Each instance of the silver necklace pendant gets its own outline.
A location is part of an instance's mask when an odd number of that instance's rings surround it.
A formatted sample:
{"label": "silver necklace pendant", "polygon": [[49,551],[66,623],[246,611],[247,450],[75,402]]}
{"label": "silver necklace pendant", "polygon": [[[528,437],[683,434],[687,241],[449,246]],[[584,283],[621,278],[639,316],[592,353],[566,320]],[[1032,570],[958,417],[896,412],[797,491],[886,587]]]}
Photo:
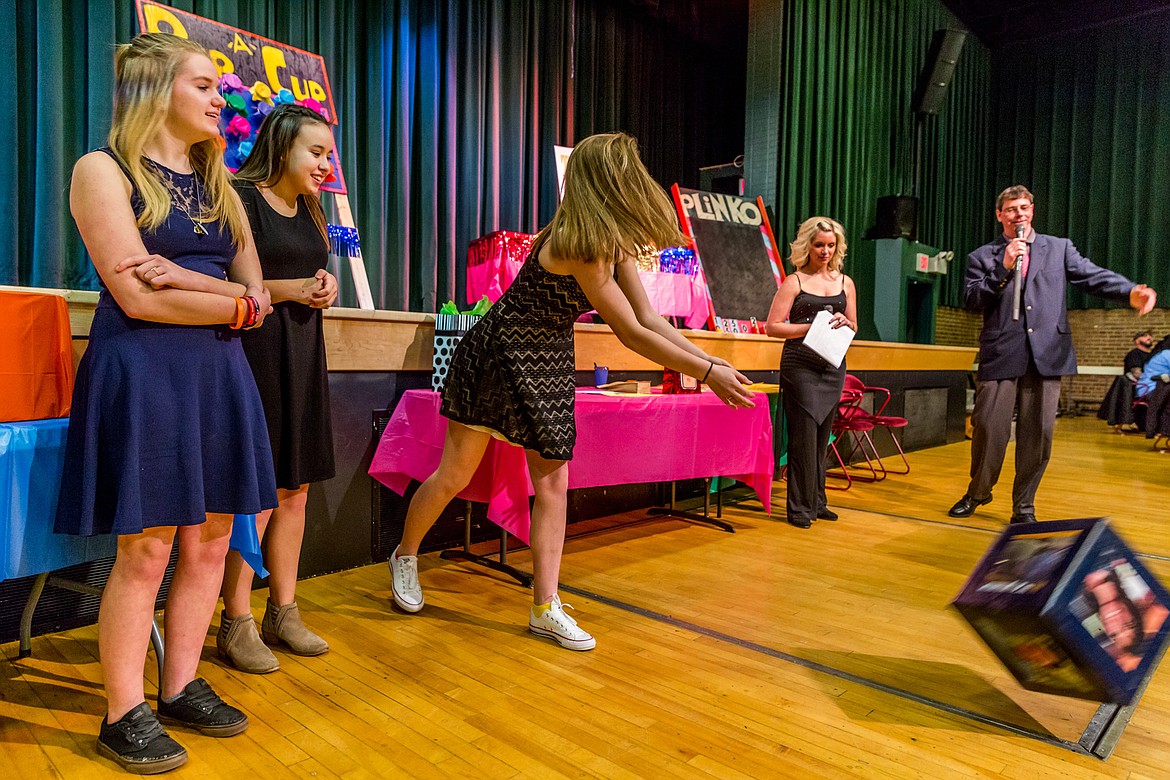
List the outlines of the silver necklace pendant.
{"label": "silver necklace pendant", "polygon": [[199,222],[193,221],[194,231],[195,234],[204,236],[208,235],[207,229]]}

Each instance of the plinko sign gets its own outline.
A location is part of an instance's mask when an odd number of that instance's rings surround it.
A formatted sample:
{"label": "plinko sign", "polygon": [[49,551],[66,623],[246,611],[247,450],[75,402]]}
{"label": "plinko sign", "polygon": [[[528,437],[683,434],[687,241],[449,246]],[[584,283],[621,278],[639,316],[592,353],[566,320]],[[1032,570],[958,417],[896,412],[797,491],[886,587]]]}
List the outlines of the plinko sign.
{"label": "plinko sign", "polygon": [[773,297],[785,277],[762,198],[753,199],[732,195],[687,189],[674,184],[672,193],[683,232],[692,239],[700,267],[700,281],[707,285],[709,296],[709,324],[720,331],[744,333],[762,333]]}
{"label": "plinko sign", "polygon": [[[145,32],[164,32],[197,42],[206,48],[219,73],[219,87],[227,103],[221,114],[221,132],[225,140],[225,162],[233,171],[238,169],[251,151],[257,131],[266,116],[279,104],[294,103],[314,109],[336,126],[338,120],[324,61],[321,56],[212,20],[147,0],[136,0],[140,29]],[[322,190],[343,194],[347,193],[337,154],[331,158],[334,168],[333,176],[322,186]]]}

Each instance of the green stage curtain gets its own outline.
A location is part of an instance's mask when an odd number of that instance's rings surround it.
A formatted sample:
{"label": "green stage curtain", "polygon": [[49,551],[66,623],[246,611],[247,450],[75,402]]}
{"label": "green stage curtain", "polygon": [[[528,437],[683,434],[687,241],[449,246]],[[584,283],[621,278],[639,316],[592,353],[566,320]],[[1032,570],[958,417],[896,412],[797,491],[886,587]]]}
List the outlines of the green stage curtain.
{"label": "green stage curtain", "polygon": [[[359,2],[355,0],[213,0],[194,2],[175,1],[173,6],[322,54],[326,62],[341,121],[337,138],[376,307],[430,312],[463,287],[466,246],[471,238],[494,229],[534,231],[556,207],[552,144],[570,142],[564,134],[567,4],[527,0]],[[0,198],[11,198],[19,207],[3,213],[18,244],[17,263],[1,269],[0,280],[9,283],[94,289],[98,281],[68,215],[66,186],[73,161],[89,149],[103,144],[111,113],[113,44],[127,41],[137,30],[132,1],[115,3],[67,3],[50,14],[23,3],[17,41],[19,74],[16,99],[19,149],[37,148],[33,169],[0,179]],[[347,263],[340,266],[344,304],[354,303]],[[63,46],[65,36],[84,45]]]}
{"label": "green stage curtain", "polygon": [[0,96],[9,107],[9,119],[0,130],[0,146],[10,163],[0,175],[0,226],[4,248],[0,255],[0,283],[81,289],[96,289],[97,276],[86,256],[68,212],[68,181],[74,161],[89,150],[103,145],[112,111],[112,60],[115,42],[128,39],[133,17],[132,3],[35,3],[0,0],[0,17],[16,27],[0,36],[0,60],[10,69],[0,85]]}
{"label": "green stage curtain", "polygon": [[[734,106],[735,87],[742,96],[742,68],[731,91],[705,75],[704,58],[725,57],[714,44],[686,45],[702,21],[687,17],[666,19],[669,35],[657,24],[667,12],[620,0],[604,4],[569,0],[174,0],[173,6],[323,55],[341,120],[337,140],[375,302],[378,308],[431,311],[448,298],[463,301],[467,244],[474,237],[498,229],[533,232],[550,219],[556,205],[554,143],[567,145],[595,130],[626,129],[638,135],[660,181],[696,184],[698,166],[728,161],[742,144],[742,99]],[[29,3],[0,0],[0,18],[17,18],[16,36],[0,36],[0,54],[17,69],[0,87],[16,117],[0,134],[12,164],[0,172],[0,213],[7,247],[0,261],[0,283],[96,290],[98,282],[68,214],[68,177],[74,160],[104,142],[112,109],[112,47],[137,32],[132,0],[109,3]],[[716,113],[699,117],[723,132],[714,143],[697,131],[678,132],[690,120],[673,105],[680,94],[691,111],[708,103],[733,117],[730,123]],[[341,266],[342,306],[354,303],[345,263]],[[619,83],[625,97],[617,105],[600,96]],[[646,119],[652,109],[662,118]]]}
{"label": "green stage curtain", "polygon": [[[935,29],[963,27],[937,0],[807,0],[785,3],[783,30],[785,87],[781,105],[775,232],[784,253],[802,219],[818,214],[835,217],[845,226],[849,242],[861,241],[874,222],[878,196],[911,192],[914,131],[912,96]],[[991,237],[988,203],[994,201],[991,172],[990,53],[973,35],[968,37],[941,113],[925,122],[919,240],[928,245],[955,251],[957,259],[943,288],[942,305],[959,305],[964,262],[961,258]]]}
{"label": "green stage curtain", "polygon": [[[1138,282],[1148,283],[1163,294],[1159,304],[1164,307],[1170,298],[1170,268],[1165,259],[1166,246],[1170,246],[1170,221],[1166,217],[1170,194],[1170,11],[1164,11],[1108,26],[996,49],[994,63],[997,118],[995,183],[998,189],[1018,182],[1030,187],[1036,198],[1036,226],[1041,231],[1070,238],[1085,256]],[[1081,308],[1105,307],[1105,302],[1074,290],[1070,295],[1070,306]]]}

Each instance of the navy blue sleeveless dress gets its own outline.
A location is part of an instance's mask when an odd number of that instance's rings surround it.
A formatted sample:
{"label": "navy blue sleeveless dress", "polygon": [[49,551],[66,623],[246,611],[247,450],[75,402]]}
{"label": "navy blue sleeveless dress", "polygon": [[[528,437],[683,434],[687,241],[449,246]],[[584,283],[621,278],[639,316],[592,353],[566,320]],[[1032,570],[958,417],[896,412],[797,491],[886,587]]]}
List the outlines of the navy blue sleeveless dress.
{"label": "navy blue sleeveless dress", "polygon": [[[204,523],[206,513],[249,514],[276,506],[275,478],[263,407],[237,333],[223,326],[173,325],[134,319],[125,314],[103,285],[90,330],[89,343],[77,371],[55,531],[77,535],[134,534],[151,527]],[[223,279],[235,254],[229,231],[220,223],[205,223],[206,235],[197,233],[189,216],[175,207],[157,231],[141,233],[146,249],[184,267]],[[155,165],[176,198],[184,200],[189,213],[198,215],[201,191],[194,174],[184,175]],[[143,206],[135,188],[130,201],[137,215]]]}
{"label": "navy blue sleeveless dress", "polygon": [[550,460],[570,460],[575,446],[575,395],[574,320],[594,308],[573,276],[549,273],[540,263],[536,246],[509,288],[481,320],[460,341],[452,357],[452,363],[444,384],[441,413],[456,422],[488,428]]}

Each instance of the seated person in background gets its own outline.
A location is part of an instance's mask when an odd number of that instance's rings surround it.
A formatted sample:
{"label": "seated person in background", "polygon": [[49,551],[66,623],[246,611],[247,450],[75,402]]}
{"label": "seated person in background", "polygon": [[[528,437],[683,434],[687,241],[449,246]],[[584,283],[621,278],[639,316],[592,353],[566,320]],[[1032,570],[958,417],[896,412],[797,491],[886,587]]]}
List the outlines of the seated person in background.
{"label": "seated person in background", "polygon": [[1170,348],[1155,353],[1146,364],[1142,374],[1137,383],[1136,390],[1136,398],[1142,398],[1149,395],[1157,386],[1159,382],[1170,382]]}
{"label": "seated person in background", "polygon": [[1144,418],[1134,412],[1133,405],[1135,394],[1135,385],[1142,375],[1143,368],[1152,355],[1153,345],[1153,337],[1150,330],[1136,332],[1133,338],[1134,347],[1125,355],[1123,365],[1123,374],[1115,379],[1103,399],[1097,414],[1098,418],[1107,422],[1118,433],[1135,430],[1140,427]]}
{"label": "seated person in background", "polygon": [[1138,403],[1134,404],[1135,422],[1148,439],[1156,439],[1170,435],[1170,349],[1165,349],[1160,351],[1156,351],[1147,363],[1141,378],[1135,387]]}
{"label": "seated person in background", "polygon": [[1151,331],[1147,330],[1136,333],[1133,339],[1134,348],[1129,351],[1124,358],[1123,369],[1125,374],[1132,377],[1134,381],[1140,378],[1143,368],[1152,355],[1154,343]]}

